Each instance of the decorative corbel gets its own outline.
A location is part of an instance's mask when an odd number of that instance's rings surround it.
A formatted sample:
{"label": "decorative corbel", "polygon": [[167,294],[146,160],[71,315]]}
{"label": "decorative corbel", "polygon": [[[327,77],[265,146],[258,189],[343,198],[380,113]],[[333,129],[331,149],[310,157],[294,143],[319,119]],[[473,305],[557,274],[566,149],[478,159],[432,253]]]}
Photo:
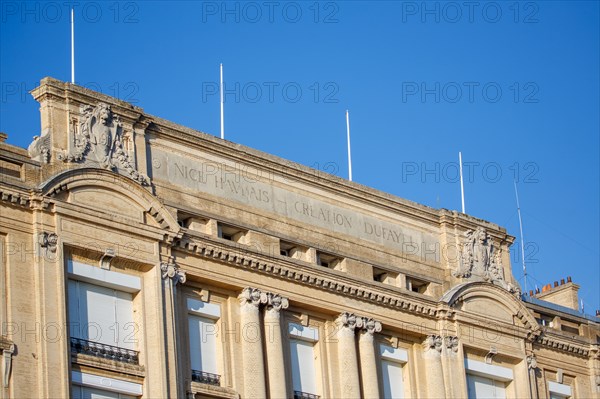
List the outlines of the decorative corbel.
{"label": "decorative corbel", "polygon": [[527,356],[526,358],[527,366],[529,370],[535,370],[537,367],[537,359],[535,355],[535,354],[531,353],[533,354]]}
{"label": "decorative corbel", "polygon": [[3,349],[4,370],[3,375],[3,387],[8,388],[12,365],[12,356],[15,350],[15,345],[11,343],[7,348]]}
{"label": "decorative corbel", "polygon": [[99,264],[101,269],[108,270],[110,270],[110,265],[113,259],[114,259],[116,255],[114,249],[111,248],[107,248],[104,253],[100,259]]}
{"label": "decorative corbel", "polygon": [[485,359],[485,363],[488,364],[492,364],[493,358],[498,352],[496,347],[492,346],[491,345],[489,352],[486,354]]}
{"label": "decorative corbel", "polygon": [[57,250],[58,242],[58,236],[56,233],[52,233],[42,232],[39,236],[39,243],[40,247],[45,249],[48,252],[55,254]]}
{"label": "decorative corbel", "polygon": [[160,266],[162,273],[162,279],[169,278],[173,281],[174,285],[176,285],[179,283],[185,283],[186,279],[186,275],[185,271],[181,270],[179,266],[172,261],[167,262],[161,262]]}

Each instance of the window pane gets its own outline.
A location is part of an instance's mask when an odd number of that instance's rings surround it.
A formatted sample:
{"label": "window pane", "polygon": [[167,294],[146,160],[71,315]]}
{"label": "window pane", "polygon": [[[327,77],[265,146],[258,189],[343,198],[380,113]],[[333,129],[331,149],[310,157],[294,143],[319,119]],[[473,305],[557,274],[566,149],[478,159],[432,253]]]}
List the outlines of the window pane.
{"label": "window pane", "polygon": [[314,347],[312,343],[292,339],[290,342],[293,390],[315,394],[317,393],[315,373],[314,356]]}
{"label": "window pane", "polygon": [[403,398],[404,396],[403,377],[401,364],[394,362],[383,360],[382,363],[382,369],[384,389],[384,398],[388,399],[391,398]]}
{"label": "window pane", "polygon": [[190,351],[191,365],[192,369],[206,372],[214,374],[218,374],[216,356],[217,341],[216,332],[216,326],[213,320],[197,316],[190,315],[188,319],[189,327]]}
{"label": "window pane", "polygon": [[115,331],[117,334],[117,346],[133,350],[136,346],[137,334],[138,329],[136,327],[133,322],[133,309],[132,294],[120,291],[115,291],[116,297],[116,323]]}

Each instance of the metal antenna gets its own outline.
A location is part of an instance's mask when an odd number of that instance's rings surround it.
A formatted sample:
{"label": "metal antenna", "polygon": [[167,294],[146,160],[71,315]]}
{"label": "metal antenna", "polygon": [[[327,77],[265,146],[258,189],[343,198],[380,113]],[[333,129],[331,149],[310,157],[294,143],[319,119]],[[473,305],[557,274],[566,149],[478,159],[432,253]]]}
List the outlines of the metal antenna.
{"label": "metal antenna", "polygon": [[347,109],[346,112],[346,117],[347,133],[347,137],[348,157],[348,162],[349,180],[352,181],[352,166],[351,151],[350,134],[349,113]]}
{"label": "metal antenna", "polygon": [[74,31],[74,8],[72,8],[71,11],[71,83],[75,85],[75,52]]}
{"label": "metal antenna", "polygon": [[462,212],[464,215],[465,211],[465,205],[464,190],[463,175],[463,171],[462,154],[463,153],[459,152],[459,164],[460,178],[461,192]]}
{"label": "metal antenna", "polygon": [[517,209],[520,229],[521,242],[521,246],[522,264],[524,276],[524,291],[527,292],[527,273],[525,260],[524,247],[524,239],[522,221],[518,192],[517,188],[516,179],[514,183],[515,192],[517,205]]}
{"label": "metal antenna", "polygon": [[224,106],[223,85],[223,65],[221,62],[220,67],[220,111],[221,133],[221,139],[224,139]]}

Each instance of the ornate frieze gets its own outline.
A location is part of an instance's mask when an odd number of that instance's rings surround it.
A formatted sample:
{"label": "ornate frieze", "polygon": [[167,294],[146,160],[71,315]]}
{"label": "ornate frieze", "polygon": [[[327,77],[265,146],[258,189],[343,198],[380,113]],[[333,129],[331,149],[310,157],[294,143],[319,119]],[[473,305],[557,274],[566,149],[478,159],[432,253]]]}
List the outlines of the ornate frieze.
{"label": "ornate frieze", "polygon": [[186,283],[186,272],[180,269],[180,268],[175,262],[170,261],[168,262],[161,262],[160,266],[162,273],[162,278],[164,279],[168,278],[172,280],[175,285],[179,283]]}
{"label": "ornate frieze", "polygon": [[[139,183],[144,185],[149,183],[147,177],[138,172],[129,158],[127,152],[123,147],[123,126],[118,116],[113,113],[109,104],[100,103],[95,107],[88,105],[82,106],[82,117],[76,131],[73,132],[73,146],[68,150],[57,154],[57,159],[67,162],[80,162],[94,164],[104,169],[115,170],[128,176]],[[36,143],[39,139],[32,144]]]}

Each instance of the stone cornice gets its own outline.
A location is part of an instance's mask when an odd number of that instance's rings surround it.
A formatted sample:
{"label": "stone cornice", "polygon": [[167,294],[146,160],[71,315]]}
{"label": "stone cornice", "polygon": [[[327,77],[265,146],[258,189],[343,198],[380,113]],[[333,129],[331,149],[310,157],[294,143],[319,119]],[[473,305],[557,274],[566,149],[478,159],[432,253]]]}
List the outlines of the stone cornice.
{"label": "stone cornice", "polygon": [[535,342],[545,347],[566,352],[585,357],[588,357],[592,351],[593,346],[571,340],[566,339],[563,337],[556,336],[548,333],[549,332],[544,332],[536,338]]}
{"label": "stone cornice", "polygon": [[305,266],[277,259],[276,261],[260,254],[255,254],[237,247],[231,247],[224,243],[206,240],[191,241],[189,238],[175,242],[175,247],[191,252],[203,258],[216,260],[237,267],[254,270],[259,273],[267,274],[281,279],[292,280],[297,283],[332,292],[356,299],[413,313],[426,317],[435,319],[440,309],[436,302],[427,303],[408,294],[390,294],[382,292],[381,287],[371,286],[365,287],[363,283],[353,281],[350,277],[335,275],[328,276],[327,270],[321,270],[309,266]]}
{"label": "stone cornice", "polygon": [[29,205],[31,202],[31,195],[11,190],[4,187],[0,186],[0,201],[7,204],[15,206],[29,207]]}

